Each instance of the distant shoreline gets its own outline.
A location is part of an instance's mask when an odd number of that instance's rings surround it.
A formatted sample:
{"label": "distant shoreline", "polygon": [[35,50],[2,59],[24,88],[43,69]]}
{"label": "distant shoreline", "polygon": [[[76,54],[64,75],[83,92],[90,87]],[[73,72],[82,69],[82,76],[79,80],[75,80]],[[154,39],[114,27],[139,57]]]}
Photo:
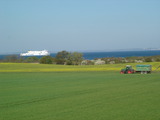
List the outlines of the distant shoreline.
{"label": "distant shoreline", "polygon": [[[128,49],[120,50],[108,50],[104,51],[106,50],[102,51],[99,50],[95,51],[97,50],[93,51],[95,50],[91,51],[81,51],[83,50],[78,51],[74,50],[77,52],[84,53],[96,53],[103,52],[101,53],[108,52],[137,52],[150,51],[160,51],[160,47],[159,49],[136,49],[138,50],[134,49],[130,49],[126,50]],[[24,52],[27,52],[25,51],[21,52],[16,52],[10,53],[12,52],[4,53],[0,53],[0,55],[18,55]],[[56,52],[50,51],[51,54],[55,54],[59,52]],[[70,52],[74,52],[75,51],[71,51],[67,50]]]}
{"label": "distant shoreline", "polygon": [[[129,57],[136,56],[134,57],[147,56],[151,56],[160,55],[160,50],[144,50],[140,51],[116,51],[100,52],[96,51],[98,52],[80,52],[83,53],[83,57],[86,59],[91,60],[97,58],[113,57]],[[18,55],[18,56],[21,54],[1,54],[0,57],[0,59],[4,59],[6,56],[13,55]],[[50,55],[51,57],[55,57],[57,53],[51,53]],[[38,57],[43,57],[41,56],[35,56]]]}

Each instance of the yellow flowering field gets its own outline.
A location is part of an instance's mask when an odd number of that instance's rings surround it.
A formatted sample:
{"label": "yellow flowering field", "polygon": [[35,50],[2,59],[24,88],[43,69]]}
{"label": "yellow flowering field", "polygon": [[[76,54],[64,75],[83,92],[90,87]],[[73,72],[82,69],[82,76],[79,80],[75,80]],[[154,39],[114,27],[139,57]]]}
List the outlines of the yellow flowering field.
{"label": "yellow flowering field", "polygon": [[[76,71],[74,72],[83,71],[121,71],[119,70],[123,68],[127,65],[132,65],[134,69],[137,64],[137,63],[114,64],[97,65],[81,65],[77,66],[71,65],[63,65],[47,64],[40,64],[24,63],[0,63],[0,72],[68,72],[73,71],[71,72]],[[140,63],[143,64],[151,64],[152,66],[152,70],[160,71],[160,68],[156,70],[157,67],[160,66],[160,62],[154,62],[148,63],[149,62],[145,63]]]}

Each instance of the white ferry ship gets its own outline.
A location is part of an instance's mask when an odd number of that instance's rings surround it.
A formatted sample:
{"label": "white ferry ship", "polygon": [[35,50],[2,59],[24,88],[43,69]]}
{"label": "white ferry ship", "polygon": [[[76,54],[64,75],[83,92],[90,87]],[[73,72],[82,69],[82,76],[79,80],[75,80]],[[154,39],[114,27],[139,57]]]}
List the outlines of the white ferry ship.
{"label": "white ferry ship", "polygon": [[20,56],[46,56],[51,54],[46,50],[41,50],[43,51],[29,51],[26,53],[21,53]]}

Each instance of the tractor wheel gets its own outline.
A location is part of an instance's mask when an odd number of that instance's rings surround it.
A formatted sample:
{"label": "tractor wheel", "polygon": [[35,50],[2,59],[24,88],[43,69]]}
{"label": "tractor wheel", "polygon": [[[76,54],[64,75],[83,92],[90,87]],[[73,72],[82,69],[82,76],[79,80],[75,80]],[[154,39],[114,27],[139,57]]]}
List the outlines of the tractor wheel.
{"label": "tractor wheel", "polygon": [[120,74],[124,74],[125,73],[121,71]]}
{"label": "tractor wheel", "polygon": [[133,72],[129,71],[128,70],[128,74],[131,74]]}

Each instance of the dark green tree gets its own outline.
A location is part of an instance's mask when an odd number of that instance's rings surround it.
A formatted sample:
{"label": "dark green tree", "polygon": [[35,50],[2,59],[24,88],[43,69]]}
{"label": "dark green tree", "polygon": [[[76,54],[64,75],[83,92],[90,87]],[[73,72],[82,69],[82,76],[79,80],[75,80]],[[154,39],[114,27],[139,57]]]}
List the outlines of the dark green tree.
{"label": "dark green tree", "polygon": [[80,65],[83,59],[83,54],[78,52],[73,52],[72,54],[71,52],[72,61],[73,65]]}
{"label": "dark green tree", "polygon": [[59,64],[65,64],[67,62],[68,58],[68,57],[70,53],[66,51],[62,51],[57,53],[55,59],[56,57],[56,63]]}
{"label": "dark green tree", "polygon": [[73,64],[72,59],[72,54],[70,53],[69,52],[66,62],[67,65],[72,65]]}
{"label": "dark green tree", "polygon": [[25,61],[28,63],[34,63],[39,62],[39,59],[37,57],[33,56],[34,57],[28,57]]}
{"label": "dark green tree", "polygon": [[6,62],[19,62],[19,57],[16,55],[8,55],[10,56],[6,56],[5,59]]}
{"label": "dark green tree", "polygon": [[40,64],[52,64],[53,62],[53,60],[51,56],[45,56],[40,59]]}

